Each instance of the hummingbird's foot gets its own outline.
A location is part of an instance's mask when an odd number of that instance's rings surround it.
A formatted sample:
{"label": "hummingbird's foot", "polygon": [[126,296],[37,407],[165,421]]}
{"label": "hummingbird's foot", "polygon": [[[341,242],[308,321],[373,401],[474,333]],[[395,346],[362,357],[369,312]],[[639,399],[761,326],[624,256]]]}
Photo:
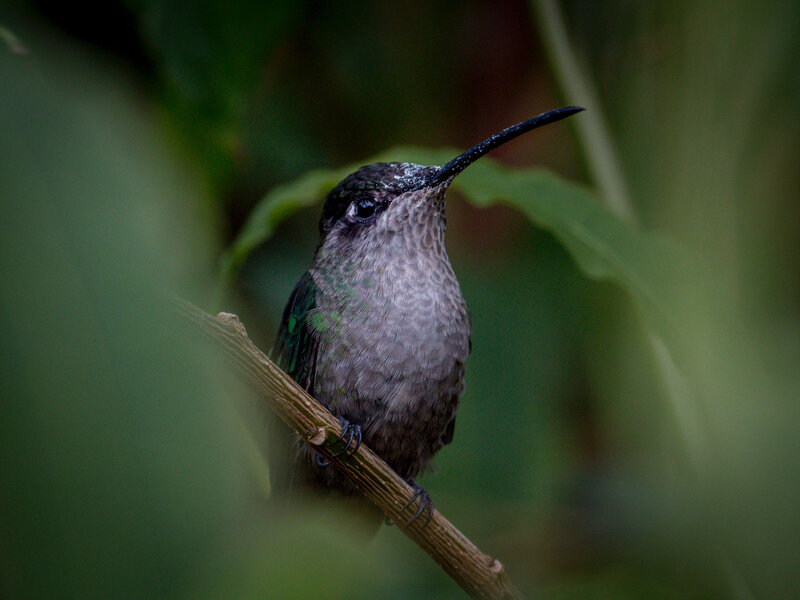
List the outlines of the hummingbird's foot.
{"label": "hummingbird's foot", "polygon": [[435,506],[429,494],[411,478],[406,481],[414,488],[415,492],[413,496],[403,508],[403,511],[410,506],[418,499],[419,505],[417,511],[409,520],[405,526],[409,526],[427,510],[428,514],[426,519],[422,526],[423,527],[427,526],[433,516]]}
{"label": "hummingbird's foot", "polygon": [[[342,435],[332,444],[335,444],[343,440],[347,435],[347,441],[343,449],[332,456],[339,456],[346,453],[350,450],[350,454],[356,453],[362,442],[362,433],[361,426],[359,425],[352,424],[342,417],[337,417],[342,427]],[[351,445],[355,439],[355,446],[351,450]]]}
{"label": "hummingbird's foot", "polygon": [[315,458],[315,462],[316,466],[320,468],[324,468],[328,466],[330,463],[330,461],[326,459],[321,455],[316,453]]}

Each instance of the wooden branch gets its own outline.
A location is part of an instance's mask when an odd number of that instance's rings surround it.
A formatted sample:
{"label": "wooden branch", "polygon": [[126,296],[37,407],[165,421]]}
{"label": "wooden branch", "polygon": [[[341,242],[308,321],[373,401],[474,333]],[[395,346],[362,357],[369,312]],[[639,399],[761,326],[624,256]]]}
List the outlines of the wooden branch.
{"label": "wooden branch", "polygon": [[421,517],[409,526],[404,525],[417,509],[416,504],[404,509],[414,493],[413,489],[379,457],[364,444],[352,455],[334,456],[330,446],[341,434],[341,427],[337,419],[298,385],[252,343],[237,316],[229,313],[220,313],[215,317],[185,301],[179,300],[180,311],[199,325],[204,333],[216,342],[235,363],[258,394],[268,400],[271,407],[287,425],[342,472],[408,536],[426,552],[472,597],[483,599],[521,599],[522,595],[509,580],[501,563],[482,552],[436,510],[429,524],[423,527],[426,519]]}

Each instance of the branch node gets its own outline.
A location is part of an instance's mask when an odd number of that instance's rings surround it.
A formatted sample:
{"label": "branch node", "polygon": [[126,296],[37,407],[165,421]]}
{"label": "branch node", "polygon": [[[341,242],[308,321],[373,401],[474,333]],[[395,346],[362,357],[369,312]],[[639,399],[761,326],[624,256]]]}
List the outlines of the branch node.
{"label": "branch node", "polygon": [[307,437],[307,442],[315,446],[318,446],[323,444],[327,438],[327,428],[323,426],[324,427],[319,427],[313,428],[308,432]]}
{"label": "branch node", "polygon": [[490,571],[496,575],[498,575],[504,572],[504,568],[502,564],[498,559],[494,559],[490,566]]}
{"label": "branch node", "polygon": [[225,326],[231,328],[243,336],[247,338],[247,333],[245,328],[236,314],[224,312],[220,312],[215,316],[219,322]]}

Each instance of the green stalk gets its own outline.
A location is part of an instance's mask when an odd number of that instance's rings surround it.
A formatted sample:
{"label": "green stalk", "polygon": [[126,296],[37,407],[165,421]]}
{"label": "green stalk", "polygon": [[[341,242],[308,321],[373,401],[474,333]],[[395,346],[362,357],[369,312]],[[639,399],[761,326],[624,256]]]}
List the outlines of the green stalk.
{"label": "green stalk", "polygon": [[569,43],[560,9],[555,0],[530,0],[530,6],[536,16],[544,46],[549,56],[553,71],[567,103],[580,105],[588,110],[573,121],[591,176],[608,208],[623,220],[633,224],[636,219],[617,155],[603,115],[603,110],[590,79],[586,75]]}
{"label": "green stalk", "polygon": [[[540,33],[551,62],[553,73],[568,103],[580,105],[587,109],[580,119],[575,120],[574,125],[592,178],[607,207],[619,217],[634,225],[637,221],[620,165],[594,86],[570,46],[560,8],[556,0],[530,0],[531,9],[536,14]],[[702,483],[708,475],[709,448],[705,438],[702,417],[696,394],[676,363],[672,352],[662,336],[650,329],[647,335],[660,377],[665,396],[670,408],[695,480]],[[738,600],[752,600],[755,596],[725,548],[719,548],[716,558],[732,596]]]}

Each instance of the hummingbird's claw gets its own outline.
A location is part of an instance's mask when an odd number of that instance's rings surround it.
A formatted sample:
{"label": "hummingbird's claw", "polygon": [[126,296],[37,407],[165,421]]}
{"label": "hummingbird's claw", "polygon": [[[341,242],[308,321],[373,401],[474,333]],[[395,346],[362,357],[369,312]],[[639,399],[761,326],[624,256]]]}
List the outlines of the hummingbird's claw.
{"label": "hummingbird's claw", "polygon": [[[348,438],[344,448],[332,456],[339,456],[346,453],[350,450],[350,454],[355,453],[359,448],[362,442],[362,433],[361,426],[349,423],[345,418],[339,417],[338,419],[342,426],[342,433],[338,439],[333,443],[335,444],[343,440],[346,435]],[[356,442],[355,447],[351,449],[354,438]]]}
{"label": "hummingbird's claw", "polygon": [[406,526],[409,526],[419,518],[422,513],[427,510],[428,514],[426,519],[422,526],[423,527],[427,526],[433,516],[435,506],[429,494],[412,479],[408,479],[408,483],[414,488],[415,493],[402,509],[404,510],[413,504],[415,500],[419,499],[419,505],[417,510],[413,516],[407,521]]}

